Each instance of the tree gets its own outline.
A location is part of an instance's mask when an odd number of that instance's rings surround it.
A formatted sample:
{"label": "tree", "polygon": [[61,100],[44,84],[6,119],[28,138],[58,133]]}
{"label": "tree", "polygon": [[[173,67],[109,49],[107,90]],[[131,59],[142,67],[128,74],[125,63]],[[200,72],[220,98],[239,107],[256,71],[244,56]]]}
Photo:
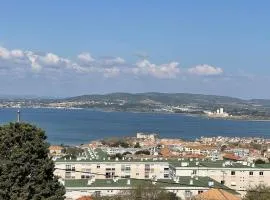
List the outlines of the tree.
{"label": "tree", "polygon": [[141,150],[134,153],[137,155],[143,154],[146,155],[150,155],[150,151],[148,150]]}
{"label": "tree", "polygon": [[43,199],[50,200],[63,200],[65,192],[64,186],[59,183],[57,177],[53,176],[54,168],[54,163],[48,156],[49,151],[48,149],[49,145],[45,141],[46,137],[44,131],[32,125],[24,123],[11,123],[0,127],[0,161],[1,159],[0,168],[0,199],[9,200],[39,200]]}
{"label": "tree", "polygon": [[113,196],[109,197],[103,196],[105,197],[97,197],[93,199],[95,200],[139,200],[137,199],[144,200],[181,200],[181,198],[177,197],[176,194],[172,193],[173,192],[168,192],[160,187],[156,185],[154,185],[150,182],[146,182],[142,184],[138,184],[135,186],[130,190],[123,191],[123,192]]}
{"label": "tree", "polygon": [[269,187],[265,185],[258,185],[254,187],[249,189],[248,190],[246,194],[243,199],[244,200],[269,200],[270,198],[270,187]]}
{"label": "tree", "polygon": [[265,164],[266,162],[265,161],[261,159],[257,159],[256,161],[255,159],[255,164]]}
{"label": "tree", "polygon": [[134,148],[140,148],[141,147],[139,143],[140,142],[136,142],[136,145],[135,143]]}

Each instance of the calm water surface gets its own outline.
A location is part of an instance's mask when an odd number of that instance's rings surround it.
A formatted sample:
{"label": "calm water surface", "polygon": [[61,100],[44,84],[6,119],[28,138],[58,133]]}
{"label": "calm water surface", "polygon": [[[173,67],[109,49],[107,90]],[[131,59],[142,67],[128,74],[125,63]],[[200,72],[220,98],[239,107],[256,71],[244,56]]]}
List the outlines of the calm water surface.
{"label": "calm water surface", "polygon": [[[178,114],[164,114],[142,113],[112,112],[105,112],[89,110],[85,109],[79,110],[42,109],[21,109],[21,117],[23,121],[32,123],[46,130],[48,141],[55,144],[59,144],[63,143],[68,144],[78,144],[85,143],[91,140],[115,136],[121,136],[134,135],[138,132],[157,132],[163,137],[177,137],[187,139],[193,139],[202,136],[214,136],[218,135],[225,136],[257,136],[270,138],[270,122],[266,121],[237,121],[214,119],[211,120],[203,118]],[[16,109],[0,109],[0,124],[8,123],[8,122],[16,120]]]}

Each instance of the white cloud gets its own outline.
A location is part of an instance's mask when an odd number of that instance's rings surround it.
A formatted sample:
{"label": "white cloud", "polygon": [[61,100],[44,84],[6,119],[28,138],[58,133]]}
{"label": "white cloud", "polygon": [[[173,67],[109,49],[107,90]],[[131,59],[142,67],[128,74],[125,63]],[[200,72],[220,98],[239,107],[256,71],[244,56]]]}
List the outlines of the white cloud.
{"label": "white cloud", "polygon": [[179,63],[175,62],[173,62],[166,64],[158,65],[150,63],[148,60],[144,59],[136,63],[136,67],[132,69],[132,72],[137,75],[149,75],[158,78],[163,78],[161,79],[168,78],[176,78],[176,77],[180,72],[179,66],[178,68]]}
{"label": "white cloud", "polygon": [[109,78],[117,76],[120,74],[120,69],[116,67],[112,67],[114,68],[105,68],[104,71],[104,77]]}
{"label": "white cloud", "polygon": [[114,57],[110,58],[107,58],[103,59],[103,64],[108,65],[123,64],[125,63],[125,60],[123,58],[119,57]]}
{"label": "white cloud", "polygon": [[77,74],[81,75],[96,74],[100,74],[107,78],[122,75],[130,76],[134,75],[137,77],[142,76],[146,77],[147,76],[159,79],[167,79],[180,78],[188,74],[193,75],[218,75],[223,73],[223,69],[208,65],[200,65],[190,68],[186,71],[180,69],[178,62],[169,62],[165,64],[155,64],[146,59],[140,59],[136,64],[128,63],[122,58],[109,56],[97,58],[93,58],[90,53],[86,52],[79,54],[75,60],[71,60],[60,56],[50,52],[46,53],[39,53],[31,51],[25,51],[18,49],[10,50],[0,46],[0,67],[6,70],[6,73],[13,72],[14,74],[33,73],[45,74],[49,76],[54,76],[66,74],[74,75]]}
{"label": "white cloud", "polygon": [[84,52],[80,54],[76,57],[81,61],[86,62],[92,62],[96,60],[92,57],[90,53]]}
{"label": "white cloud", "polygon": [[209,65],[206,64],[202,65],[198,65],[192,68],[189,68],[188,71],[190,74],[200,75],[204,76],[204,75],[208,76],[206,75],[219,75],[223,73],[223,69],[219,68],[220,67],[216,67]]}
{"label": "white cloud", "polygon": [[6,48],[0,47],[0,58],[5,59],[9,59],[11,55],[10,54],[10,53]]}

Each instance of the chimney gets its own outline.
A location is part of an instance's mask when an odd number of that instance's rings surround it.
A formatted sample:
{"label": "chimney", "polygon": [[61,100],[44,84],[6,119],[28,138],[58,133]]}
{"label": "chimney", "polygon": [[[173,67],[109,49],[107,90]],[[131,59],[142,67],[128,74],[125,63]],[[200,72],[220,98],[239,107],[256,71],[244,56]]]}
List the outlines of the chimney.
{"label": "chimney", "polygon": [[180,179],[180,177],[176,177],[175,182],[178,183],[179,183]]}
{"label": "chimney", "polygon": [[110,160],[110,157],[108,157],[108,160]]}
{"label": "chimney", "polygon": [[214,182],[212,181],[208,181],[208,186],[210,187],[214,186]]}
{"label": "chimney", "polygon": [[91,179],[87,181],[87,185],[91,185],[93,182]]}
{"label": "chimney", "polygon": [[190,179],[190,185],[193,185],[193,179]]}
{"label": "chimney", "polygon": [[130,179],[127,179],[127,185],[130,185],[131,183]]}
{"label": "chimney", "polygon": [[117,162],[119,160],[117,156],[115,159]]}

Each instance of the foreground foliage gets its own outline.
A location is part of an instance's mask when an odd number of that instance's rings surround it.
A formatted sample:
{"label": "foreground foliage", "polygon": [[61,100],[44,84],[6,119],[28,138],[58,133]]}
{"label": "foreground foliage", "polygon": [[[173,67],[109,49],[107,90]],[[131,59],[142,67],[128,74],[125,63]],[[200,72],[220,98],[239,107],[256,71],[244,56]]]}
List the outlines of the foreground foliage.
{"label": "foreground foliage", "polygon": [[260,185],[253,187],[248,190],[244,198],[242,199],[245,200],[270,200],[270,187],[268,186],[263,185]]}
{"label": "foreground foliage", "polygon": [[145,184],[135,186],[132,190],[128,190],[116,196],[110,197],[97,197],[93,199],[96,200],[139,200],[137,199],[144,200],[182,200],[178,197],[176,197],[176,194],[169,192],[168,192],[157,186],[149,182],[145,182]]}
{"label": "foreground foliage", "polygon": [[4,126],[0,126],[0,158],[1,162],[0,167],[0,199],[7,200],[29,200],[27,199],[39,200],[43,199],[50,200],[64,200],[65,188],[58,182],[57,178],[53,176],[54,167],[54,163],[48,156],[48,145],[45,141],[46,137],[44,131],[32,125],[23,123],[11,123]]}

